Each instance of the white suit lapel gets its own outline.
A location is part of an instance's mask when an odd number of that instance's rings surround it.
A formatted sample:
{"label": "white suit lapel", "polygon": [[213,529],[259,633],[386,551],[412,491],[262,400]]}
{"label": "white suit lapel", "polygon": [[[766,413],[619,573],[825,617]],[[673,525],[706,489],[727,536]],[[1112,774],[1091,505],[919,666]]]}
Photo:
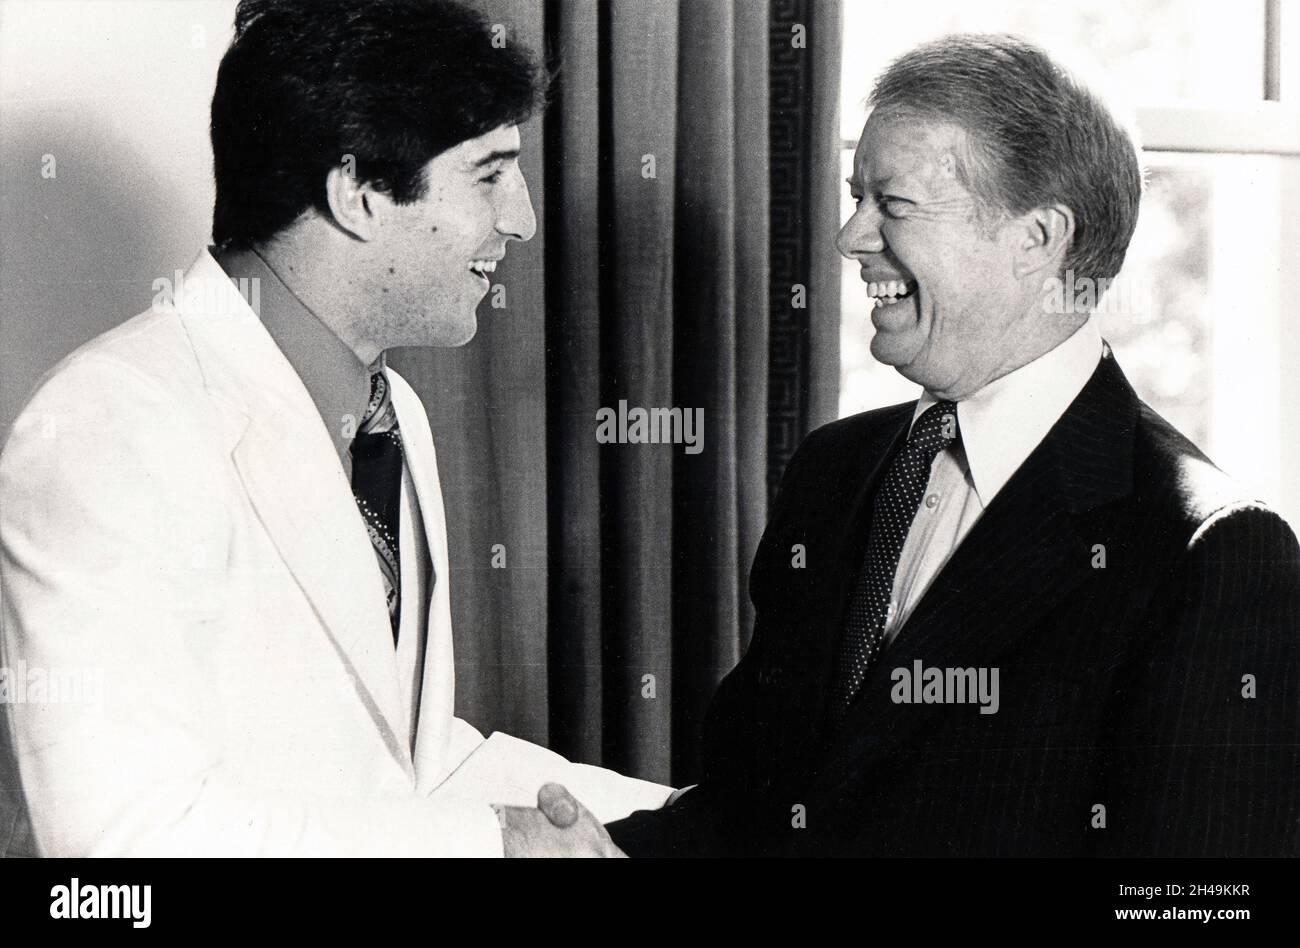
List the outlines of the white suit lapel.
{"label": "white suit lapel", "polygon": [[454,664],[449,592],[450,571],[445,512],[434,445],[423,405],[408,383],[389,367],[387,376],[392,380],[393,402],[401,427],[405,459],[415,486],[428,546],[433,565],[433,576],[415,754],[417,792],[429,793],[445,776],[454,712]]}
{"label": "white suit lapel", "polygon": [[400,702],[391,630],[374,554],[337,455],[306,388],[260,322],[215,261],[206,251],[185,276],[208,287],[202,306],[180,306],[209,390],[221,403],[240,412],[247,422],[231,453],[242,484],[284,562],[313,607],[394,757],[412,777],[412,764]]}
{"label": "white suit lapel", "polygon": [[[330,459],[337,460],[323,434],[318,439],[294,434],[309,424],[302,418],[294,425],[267,424],[254,419],[233,454],[243,485],[278,551],[322,622],[342,660],[358,681],[357,693],[367,705],[395,757],[409,767],[410,757],[402,720],[391,628],[372,548],[359,518],[350,507],[355,503],[341,476],[322,476]],[[320,454],[321,444],[329,455]]]}

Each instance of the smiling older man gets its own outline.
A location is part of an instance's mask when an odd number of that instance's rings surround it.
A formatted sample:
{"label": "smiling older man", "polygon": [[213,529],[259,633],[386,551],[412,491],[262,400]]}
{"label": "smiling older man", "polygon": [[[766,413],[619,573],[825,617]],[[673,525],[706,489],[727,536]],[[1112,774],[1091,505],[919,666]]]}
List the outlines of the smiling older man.
{"label": "smiling older man", "polygon": [[1199,450],[1138,398],[1087,312],[1068,313],[1049,295],[1063,277],[1097,282],[1117,275],[1136,221],[1142,181],[1134,144],[1098,100],[1037,49],[1010,36],[951,36],[903,55],[877,82],[849,184],[858,207],[839,235],[840,252],[860,265],[876,329],[871,353],[923,388],[920,400],[847,418],[812,432],[790,463],[750,575],[757,620],[749,652],[719,687],[706,724],[703,781],[664,810],[642,812],[610,828],[628,854],[1087,855],[1297,855],[1300,842],[1300,549],[1286,523],[1231,482]]}

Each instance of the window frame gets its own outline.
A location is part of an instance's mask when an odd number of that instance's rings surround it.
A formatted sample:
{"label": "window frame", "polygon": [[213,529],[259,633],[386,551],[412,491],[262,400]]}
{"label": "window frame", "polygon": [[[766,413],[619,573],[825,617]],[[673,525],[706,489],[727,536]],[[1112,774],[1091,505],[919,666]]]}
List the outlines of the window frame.
{"label": "window frame", "polygon": [[[1281,0],[1264,0],[1264,65],[1261,81],[1262,98],[1257,102],[1235,106],[1208,107],[1187,103],[1138,106],[1135,111],[1143,151],[1300,155],[1300,111],[1295,98],[1283,102]],[[858,143],[852,139],[841,139],[841,150],[853,151]],[[1292,7],[1292,15],[1297,15],[1297,7]],[[1295,79],[1295,71],[1286,78]]]}

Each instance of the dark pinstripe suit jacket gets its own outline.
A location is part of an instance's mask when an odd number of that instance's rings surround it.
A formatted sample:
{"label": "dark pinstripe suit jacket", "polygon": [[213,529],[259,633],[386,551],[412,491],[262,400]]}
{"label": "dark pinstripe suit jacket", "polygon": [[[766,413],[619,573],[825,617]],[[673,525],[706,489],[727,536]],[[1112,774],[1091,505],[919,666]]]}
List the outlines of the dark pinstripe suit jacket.
{"label": "dark pinstripe suit jacket", "polygon": [[[909,426],[913,405],[894,406],[841,420],[811,433],[791,460],[750,575],[757,623],[748,653],[717,690],[704,728],[704,781],[670,809],[639,813],[610,827],[616,841],[631,855],[710,854],[803,855],[1296,855],[1300,850],[1300,547],[1283,519],[1245,496],[1186,439],[1138,399],[1108,350],[1085,389],[988,507],[870,674],[845,723],[829,729],[825,713],[829,675],[848,594],[862,558],[873,489]],[[920,660],[926,667],[999,668],[1000,708],[987,716],[972,704],[902,704],[891,700],[892,670]],[[806,548],[806,566],[792,566],[795,543]]]}

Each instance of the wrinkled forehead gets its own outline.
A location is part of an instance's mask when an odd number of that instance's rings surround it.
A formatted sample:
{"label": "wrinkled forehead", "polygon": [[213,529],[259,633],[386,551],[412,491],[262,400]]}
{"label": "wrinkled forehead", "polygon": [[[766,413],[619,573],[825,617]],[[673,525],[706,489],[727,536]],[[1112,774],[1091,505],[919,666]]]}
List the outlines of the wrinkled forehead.
{"label": "wrinkled forehead", "polygon": [[954,186],[960,187],[959,164],[969,149],[969,135],[956,123],[895,110],[886,111],[876,110],[868,118],[854,155],[854,173],[861,187],[874,190],[886,184],[902,182],[942,191]]}

